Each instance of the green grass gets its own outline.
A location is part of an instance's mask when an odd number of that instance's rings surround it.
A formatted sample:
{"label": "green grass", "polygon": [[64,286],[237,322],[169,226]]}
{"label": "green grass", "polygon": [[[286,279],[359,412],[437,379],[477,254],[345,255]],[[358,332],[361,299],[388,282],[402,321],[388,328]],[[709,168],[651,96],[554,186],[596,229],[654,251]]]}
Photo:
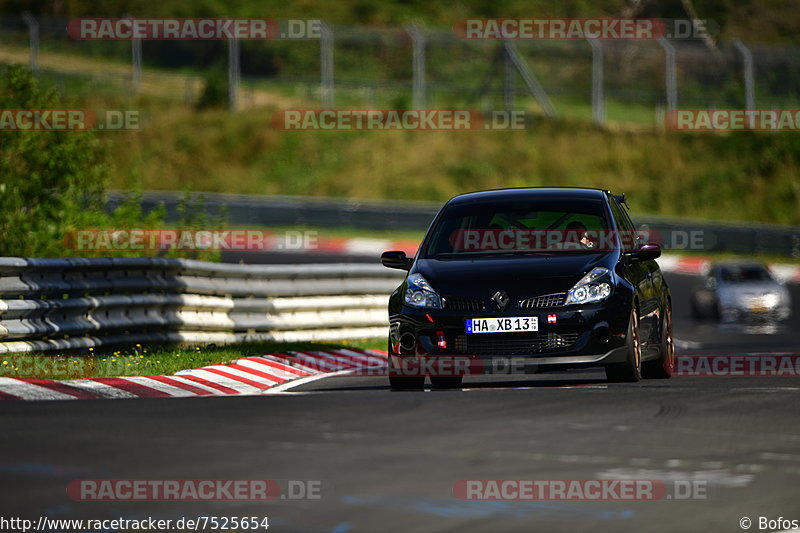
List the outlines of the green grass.
{"label": "green grass", "polygon": [[123,189],[138,185],[145,189],[210,191],[249,194],[278,194],[332,197],[441,201],[463,192],[491,188],[529,186],[577,186],[600,187],[626,193],[634,213],[728,220],[800,224],[800,137],[793,133],[678,134],[653,128],[601,129],[583,121],[542,121],[525,131],[407,131],[385,132],[278,131],[271,125],[272,111],[264,109],[231,114],[225,111],[192,112],[183,108],[151,109],[147,125],[142,131],[107,135],[115,162],[111,186]]}
{"label": "green grass", "polygon": [[192,346],[180,347],[149,345],[137,345],[116,350],[90,350],[71,354],[12,354],[0,356],[0,377],[18,377],[50,379],[67,379],[151,375],[171,375],[181,370],[197,368],[214,364],[222,364],[246,357],[290,351],[313,351],[349,348],[386,350],[386,338],[345,341],[334,343],[297,343],[255,342],[224,346]]}

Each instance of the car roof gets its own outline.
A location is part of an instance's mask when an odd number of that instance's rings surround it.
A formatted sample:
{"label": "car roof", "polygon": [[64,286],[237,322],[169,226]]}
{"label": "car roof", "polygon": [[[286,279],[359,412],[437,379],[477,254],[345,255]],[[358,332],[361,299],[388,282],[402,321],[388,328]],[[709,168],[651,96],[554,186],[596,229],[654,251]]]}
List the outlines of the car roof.
{"label": "car roof", "polygon": [[520,188],[510,188],[489,190],[466,193],[454,197],[447,203],[454,204],[462,204],[491,200],[508,200],[521,199],[526,197],[547,198],[604,199],[609,192],[602,189],[571,187],[522,187]]}

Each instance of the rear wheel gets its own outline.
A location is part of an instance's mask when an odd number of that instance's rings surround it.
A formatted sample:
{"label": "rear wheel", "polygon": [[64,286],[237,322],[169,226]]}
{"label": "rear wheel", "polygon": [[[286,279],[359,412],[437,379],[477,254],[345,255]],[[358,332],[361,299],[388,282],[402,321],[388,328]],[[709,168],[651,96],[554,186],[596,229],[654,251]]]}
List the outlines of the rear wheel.
{"label": "rear wheel", "polygon": [[627,332],[627,357],[625,362],[611,364],[606,366],[605,370],[608,381],[613,382],[638,382],[641,378],[641,348],[639,334],[639,317],[636,303],[634,303],[632,309]]}
{"label": "rear wheel", "polygon": [[674,372],[675,360],[674,344],[671,305],[668,301],[665,309],[661,333],[660,354],[659,358],[654,360],[643,363],[643,377],[651,379],[663,379],[670,378]]}

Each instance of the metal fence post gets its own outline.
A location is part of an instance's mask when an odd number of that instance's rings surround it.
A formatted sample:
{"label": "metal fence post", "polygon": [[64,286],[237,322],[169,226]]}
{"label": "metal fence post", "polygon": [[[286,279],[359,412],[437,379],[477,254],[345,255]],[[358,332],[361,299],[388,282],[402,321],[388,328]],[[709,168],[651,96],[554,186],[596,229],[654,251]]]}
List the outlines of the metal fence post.
{"label": "metal fence post", "polygon": [[426,57],[426,43],[424,33],[415,25],[410,25],[406,30],[411,38],[412,42],[413,66],[413,95],[412,97],[414,109],[423,109],[426,104],[426,77],[425,73]]}
{"label": "metal fence post", "polygon": [[509,113],[515,109],[516,91],[516,72],[515,67],[507,50],[503,47],[503,63],[504,67],[503,90],[503,96],[504,110]]}
{"label": "metal fence post", "polygon": [[240,40],[232,38],[228,40],[229,63],[228,82],[229,109],[235,111],[237,108],[238,96],[240,81]]}
{"label": "metal fence post", "polygon": [[22,16],[24,22],[28,28],[29,32],[30,52],[30,68],[34,71],[38,69],[39,36],[39,25],[35,18],[28,12],[24,12]]}
{"label": "metal fence post", "polygon": [[592,49],[592,111],[594,124],[601,125],[605,123],[605,110],[603,88],[603,49],[599,40],[595,39],[587,39]]}
{"label": "metal fence post", "polygon": [[744,64],[745,105],[747,110],[755,110],[754,67],[753,56],[750,49],[740,40],[736,39],[733,43],[736,48],[738,49],[742,56]]}
{"label": "metal fence post", "polygon": [[553,118],[556,116],[555,110],[546,92],[532,71],[524,60],[518,49],[514,43],[509,41],[504,41],[504,47],[507,55],[519,72],[529,91],[537,100],[546,116]]}
{"label": "metal fence post", "polygon": [[334,57],[333,27],[326,22],[321,22],[320,31],[321,76],[321,96],[322,106],[326,108],[332,108],[334,105],[334,69],[333,65]]}
{"label": "metal fence post", "polygon": [[673,45],[664,37],[661,37],[657,40],[665,52],[666,95],[667,109],[667,113],[675,110],[677,106],[677,86],[676,63],[676,51]]}
{"label": "metal fence post", "polygon": [[[131,89],[134,94],[138,92],[140,86],[142,75],[142,46],[141,39],[132,36],[131,42],[132,60],[131,83]],[[124,18],[134,18],[130,15],[126,14]]]}

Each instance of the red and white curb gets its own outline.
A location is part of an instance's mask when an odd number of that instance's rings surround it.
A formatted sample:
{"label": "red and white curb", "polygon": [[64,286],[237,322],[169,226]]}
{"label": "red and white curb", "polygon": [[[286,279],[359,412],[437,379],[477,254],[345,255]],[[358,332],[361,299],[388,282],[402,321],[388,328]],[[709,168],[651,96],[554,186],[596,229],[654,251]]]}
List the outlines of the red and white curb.
{"label": "red and white curb", "polygon": [[241,395],[259,395],[288,382],[353,370],[379,370],[386,367],[386,354],[379,351],[367,351],[352,349],[341,349],[330,351],[291,352],[244,358],[228,364],[213,365],[201,368],[181,371],[172,376],[142,376],[95,378],[60,381],[45,379],[0,377],[0,400],[63,400],[86,399],[151,398]]}

